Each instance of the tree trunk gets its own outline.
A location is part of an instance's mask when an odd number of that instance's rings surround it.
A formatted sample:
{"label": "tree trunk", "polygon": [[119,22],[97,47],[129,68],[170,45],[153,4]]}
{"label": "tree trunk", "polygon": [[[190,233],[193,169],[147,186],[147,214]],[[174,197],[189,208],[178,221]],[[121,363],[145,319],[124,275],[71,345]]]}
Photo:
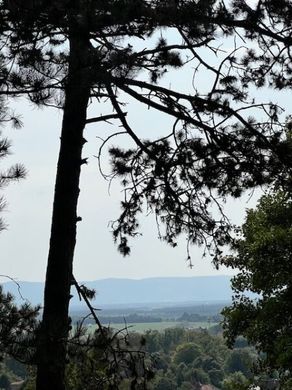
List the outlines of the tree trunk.
{"label": "tree trunk", "polygon": [[77,207],[79,192],[80,169],[82,162],[83,131],[85,126],[87,108],[90,92],[90,78],[88,65],[89,51],[89,38],[85,30],[77,25],[77,16],[74,20],[74,24],[69,33],[70,50],[68,75],[65,88],[65,99],[59,157],[57,169],[51,231],[50,245],[48,259],[45,288],[43,317],[38,344],[37,357],[37,390],[65,390],[66,349],[69,327],[68,311],[69,307],[73,258],[76,239]]}

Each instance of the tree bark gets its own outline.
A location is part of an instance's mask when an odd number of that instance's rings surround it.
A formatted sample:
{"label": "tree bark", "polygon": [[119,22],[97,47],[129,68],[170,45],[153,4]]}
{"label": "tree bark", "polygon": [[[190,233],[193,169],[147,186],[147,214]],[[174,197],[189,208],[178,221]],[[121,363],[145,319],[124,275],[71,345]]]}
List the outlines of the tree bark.
{"label": "tree bark", "polygon": [[73,258],[76,240],[77,207],[79,192],[79,181],[82,162],[83,132],[86,121],[86,114],[90,91],[90,77],[88,63],[90,49],[89,37],[82,23],[82,28],[78,25],[75,17],[74,25],[69,32],[69,66],[65,89],[65,98],[59,155],[56,178],[50,242],[45,287],[43,317],[38,344],[37,357],[37,371],[36,390],[65,390],[65,382],[66,350],[69,328],[69,319],[68,314],[72,276],[72,270]]}

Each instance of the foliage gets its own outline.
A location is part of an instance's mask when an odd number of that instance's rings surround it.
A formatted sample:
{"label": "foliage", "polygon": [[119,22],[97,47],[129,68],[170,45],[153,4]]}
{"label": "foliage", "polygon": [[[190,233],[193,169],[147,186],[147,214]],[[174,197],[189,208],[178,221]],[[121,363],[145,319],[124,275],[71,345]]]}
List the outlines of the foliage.
{"label": "foliage", "polygon": [[79,328],[73,334],[69,341],[69,346],[68,353],[69,363],[66,368],[66,389],[70,390],[93,389],[109,390],[126,388],[128,389],[145,388],[148,381],[153,378],[153,374],[151,357],[146,355],[144,346],[145,342],[144,337],[139,337],[129,334],[127,330],[115,332],[108,328],[102,327],[96,331],[91,335],[84,333],[85,329]]}
{"label": "foliage", "polygon": [[176,383],[171,379],[167,377],[160,377],[152,387],[153,390],[175,390],[176,388]]}
{"label": "foliage", "polygon": [[174,363],[178,364],[181,363],[189,364],[193,362],[195,359],[199,357],[201,352],[199,347],[197,344],[193,343],[187,343],[179,346],[176,351],[174,357]]}
{"label": "foliage", "polygon": [[[2,13],[4,42],[9,57],[21,66],[21,71],[6,72],[6,92],[14,96],[25,92],[36,105],[55,105],[60,108],[64,107],[65,80],[68,75],[68,64],[70,53],[64,48],[71,38],[70,29],[84,29],[91,40],[89,58],[82,66],[89,66],[90,97],[110,101],[115,112],[111,117],[119,119],[125,131],[135,143],[135,148],[124,150],[117,145],[109,149],[113,173],[107,178],[120,177],[125,190],[125,199],[121,202],[122,214],[112,225],[114,238],[123,254],[129,254],[128,237],[137,237],[139,232],[138,216],[146,207],[155,213],[160,227],[160,238],[173,246],[177,245],[177,237],[182,233],[186,233],[189,243],[210,244],[210,239],[220,246],[224,240],[229,240],[229,224],[223,214],[219,221],[212,216],[211,208],[218,207],[219,211],[226,194],[239,197],[245,189],[271,181],[271,174],[284,173],[289,160],[281,156],[286,145],[281,141],[282,127],[277,115],[282,111],[274,104],[250,104],[248,84],[260,79],[260,87],[270,76],[270,83],[279,85],[278,62],[283,62],[281,79],[289,79],[289,66],[285,60],[291,44],[289,24],[285,30],[278,30],[279,21],[274,18],[277,10],[271,1],[259,1],[255,12],[243,2],[234,2],[229,10],[221,1],[179,1],[169,4],[163,1],[139,1],[139,7],[132,1],[87,2],[84,9],[80,0],[68,8],[67,1],[49,4],[45,1],[31,2],[24,8],[15,1],[5,3]],[[134,99],[143,105],[174,118],[174,126],[161,137],[141,140],[129,124],[122,108],[124,103],[116,99],[123,94]],[[192,95],[161,87],[159,83],[165,73],[188,64],[187,51],[192,54],[196,71],[200,67],[213,77],[208,93],[196,89]],[[236,27],[243,27],[246,37],[258,43],[258,56],[251,49],[241,50],[236,49],[215,66],[209,64],[195,52],[203,46],[207,52],[217,53],[217,47],[209,44],[213,40],[223,41],[226,36],[232,36]],[[176,29],[179,38],[176,45],[169,44],[164,27]],[[131,38],[144,39],[147,49],[139,50],[128,42]],[[245,115],[242,111],[253,112],[253,107],[265,117],[261,123],[251,114]],[[161,36],[154,45],[149,39],[157,30]],[[280,12],[279,17],[283,25],[287,24],[286,14]],[[266,48],[275,47],[277,60]],[[83,12],[80,21],[75,20],[80,8]],[[89,118],[89,123],[100,122],[101,118]],[[291,5],[283,0],[289,15]],[[102,34],[97,28],[101,22]],[[148,81],[141,75],[148,74]]]}
{"label": "foliage", "polygon": [[222,385],[222,389],[225,390],[235,390],[233,389],[240,390],[246,390],[249,388],[250,382],[244,375],[242,372],[238,371],[231,374],[224,379]]}
{"label": "foliage", "polygon": [[[37,318],[40,307],[32,307],[29,303],[25,303],[19,307],[15,305],[12,294],[3,292],[3,288],[0,284],[0,359],[5,361],[5,365],[9,371],[11,364],[20,369],[20,365],[16,363],[14,365],[10,356],[24,363],[32,363],[35,351],[35,334],[37,327]],[[2,53],[0,56],[0,72],[1,76],[0,83],[0,124],[1,126],[7,123],[11,124],[15,127],[20,127],[21,122],[7,106],[2,94],[6,81],[7,69],[3,59]],[[16,164],[7,169],[0,171],[0,190],[10,183],[16,181],[25,177],[25,168],[20,164]],[[0,160],[6,157],[10,154],[10,149],[11,145],[8,139],[3,137],[0,131]],[[10,379],[5,372],[0,375],[0,388],[6,389],[10,389]],[[4,210],[6,204],[3,197],[0,195],[0,213]],[[4,229],[5,225],[2,218],[0,216],[0,231]]]}
{"label": "foliage", "polygon": [[[163,341],[165,338],[164,332],[145,332],[146,350],[151,349],[153,358],[156,356],[155,373],[154,381],[149,383],[149,389],[156,389],[156,387],[163,383],[171,388],[184,389],[199,389],[202,384],[214,385],[221,390],[225,379],[232,380],[239,380],[236,375],[230,374],[229,367],[229,363],[232,358],[232,353],[237,353],[246,357],[242,361],[241,367],[244,372],[248,372],[251,378],[250,363],[254,357],[254,352],[252,348],[237,349],[233,351],[228,350],[224,344],[222,337],[212,336],[206,332],[201,330],[191,330],[183,329],[178,339],[176,336],[175,329],[168,329],[168,337],[172,339],[171,346],[168,351],[166,356],[163,351]],[[239,375],[242,383],[249,383],[249,380],[242,371]],[[155,347],[151,341],[155,337],[156,342]]]}
{"label": "foliage", "polygon": [[[0,189],[2,190],[9,182],[16,181],[24,177],[25,175],[25,171],[22,165],[18,164],[11,167],[8,170],[0,172]],[[0,159],[8,155],[9,153],[10,144],[8,140],[6,138],[2,138],[0,132]],[[6,205],[5,201],[3,197],[0,197],[0,211],[1,213],[4,209]],[[0,231],[4,229],[5,225],[2,218],[0,218]]]}
{"label": "foliage", "polygon": [[225,365],[225,371],[229,373],[241,372],[242,373],[248,378],[252,376],[252,371],[253,367],[256,362],[256,356],[257,355],[253,356],[245,349],[236,349],[231,352],[231,353],[227,359]]}
{"label": "foliage", "polygon": [[[123,212],[118,220],[113,224],[115,240],[119,242],[119,248],[122,253],[128,254],[130,249],[127,244],[127,236],[137,236],[139,227],[138,215],[144,210],[143,204],[156,215],[159,227],[159,236],[172,246],[177,246],[177,237],[184,232],[187,236],[189,243],[205,244],[210,245],[208,238],[213,238],[215,261],[220,252],[219,245],[230,240],[228,221],[223,217],[216,223],[210,212],[210,206],[216,207],[220,198],[219,212],[224,197],[228,194],[238,198],[245,189],[273,181],[276,175],[285,176],[291,165],[290,161],[291,149],[281,138],[283,131],[277,119],[281,110],[274,104],[269,105],[268,115],[271,120],[269,129],[255,117],[236,116],[232,104],[232,100],[240,105],[236,113],[251,107],[245,105],[248,100],[248,84],[256,82],[259,88],[267,81],[270,86],[279,85],[279,77],[283,81],[290,79],[291,72],[288,52],[291,44],[291,27],[286,16],[270,1],[258,1],[254,8],[249,7],[244,0],[233,2],[230,9],[222,2],[206,2],[205,7],[199,2],[176,2],[177,11],[184,12],[184,5],[193,11],[198,4],[198,18],[210,23],[211,35],[222,32],[226,36],[233,34],[236,27],[242,27],[246,38],[258,44],[257,51],[248,48],[243,53],[235,47],[233,52],[224,59],[218,69],[199,59],[195,48],[191,51],[199,62],[198,67],[207,68],[215,79],[213,86],[206,94],[201,93],[196,85],[196,95],[191,96],[137,80],[126,79],[126,85],[117,84],[122,90],[138,100],[169,114],[177,118],[172,132],[162,139],[146,141],[136,149],[124,150],[118,147],[111,147],[110,152],[113,169],[113,177],[121,177],[125,190],[125,199],[122,203]],[[193,32],[186,21],[184,26],[175,26],[186,42],[193,42]],[[286,12],[291,13],[291,4],[287,1],[282,1]],[[146,95],[138,95],[134,87],[140,87]],[[228,64],[228,72],[224,73],[225,63]],[[202,28],[199,34],[204,35],[206,31]],[[265,107],[261,104],[253,108]],[[215,29],[219,25],[219,32]]]}
{"label": "foliage", "polygon": [[[239,274],[233,278],[232,285],[234,292],[233,305],[223,311],[225,318],[223,326],[225,334],[230,345],[234,343],[238,335],[244,335],[251,344],[255,345],[258,350],[264,352],[264,366],[271,369],[276,369],[286,377],[291,367],[291,350],[290,346],[292,337],[290,324],[292,320],[291,303],[291,293],[292,289],[291,278],[292,271],[291,266],[291,257],[292,251],[291,242],[292,200],[290,192],[278,190],[262,197],[255,210],[249,210],[245,221],[240,232],[242,234],[235,241],[233,245],[234,254],[225,258],[223,263],[240,270]],[[247,295],[247,290],[257,294],[253,299]]]}
{"label": "foliage", "polygon": [[[1,170],[0,173],[0,190],[2,191],[5,186],[11,182],[16,181],[25,177],[25,171],[24,167],[20,164],[15,164],[5,171]],[[3,137],[0,131],[0,160],[6,157],[10,154],[10,147],[11,145],[8,139]],[[0,98],[0,126],[4,121],[9,120],[9,116],[5,117],[4,111],[5,107],[1,103],[1,95]],[[4,198],[0,195],[0,212],[4,211],[5,206],[5,202]],[[2,218],[0,218],[0,231],[4,229],[5,225]],[[4,115],[1,117],[2,113]]]}
{"label": "foliage", "polygon": [[[21,126],[21,121],[7,106],[7,99],[4,98],[3,93],[5,89],[5,85],[7,80],[7,65],[5,62],[3,54],[0,54],[0,126],[10,123],[13,127],[18,128]],[[15,164],[5,171],[1,170],[0,173],[0,190],[2,191],[3,188],[11,182],[16,181],[25,177],[25,170],[22,164]],[[11,144],[7,138],[3,137],[0,130],[0,160],[6,157],[10,154],[10,150]],[[4,210],[5,204],[4,198],[0,195],[0,212]],[[5,225],[1,217],[0,220],[0,231],[4,229]]]}
{"label": "foliage", "polygon": [[4,293],[1,285],[0,287],[0,347],[1,355],[9,354],[18,360],[27,363],[33,363],[35,356],[35,339],[37,327],[37,319],[39,308],[37,307],[31,307],[28,303],[24,303],[19,309],[13,302],[13,296],[9,293]]}
{"label": "foliage", "polygon": [[[249,372],[249,362],[254,358],[254,350],[249,347],[240,348],[233,351],[228,350],[224,344],[222,337],[212,336],[205,332],[194,330],[183,329],[178,339],[175,329],[167,330],[168,338],[172,339],[171,347],[165,355],[163,351],[163,341],[165,337],[165,332],[127,333],[127,332],[115,334],[113,330],[103,328],[107,333],[111,344],[104,345],[104,336],[101,343],[99,330],[92,336],[82,332],[77,336],[76,331],[72,333],[69,345],[66,386],[69,390],[88,389],[111,389],[128,390],[132,388],[154,390],[167,388],[184,390],[199,389],[202,384],[216,385],[219,389],[230,390],[238,389],[250,382],[251,376],[247,378],[243,372]],[[178,351],[184,348],[189,339],[196,340],[196,344],[200,350],[200,357],[189,363],[175,363],[175,357]],[[230,373],[229,366],[230,359],[235,352],[241,353],[247,358],[242,361],[242,371]],[[26,379],[23,389],[28,390],[35,390],[35,370],[32,370],[27,378],[28,372],[20,377]],[[18,375],[20,369],[8,363],[12,371],[8,371],[8,364],[5,360],[4,367],[0,372],[12,375]],[[147,369],[147,377],[140,374],[134,387],[133,380],[135,376],[131,371],[135,368],[141,370],[143,366]],[[155,334],[160,341],[154,346],[149,343]],[[115,361],[113,352],[116,348],[118,363],[114,368]],[[133,353],[133,361],[129,356]],[[141,353],[145,354],[143,360],[142,357]],[[247,367],[243,366],[246,361]]]}

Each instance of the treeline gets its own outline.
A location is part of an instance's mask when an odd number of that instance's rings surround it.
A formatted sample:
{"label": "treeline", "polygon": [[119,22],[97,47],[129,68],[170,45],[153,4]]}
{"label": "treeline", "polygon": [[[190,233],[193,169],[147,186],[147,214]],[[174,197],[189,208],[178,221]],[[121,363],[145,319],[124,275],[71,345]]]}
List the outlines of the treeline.
{"label": "treeline", "polygon": [[[140,315],[135,313],[125,316],[101,316],[99,319],[102,324],[121,323],[125,322],[126,323],[144,323],[163,322],[162,318],[152,316],[142,315]],[[92,324],[95,321],[91,320],[90,320]]]}
{"label": "treeline", "polygon": [[[213,322],[217,323],[221,321],[222,317],[220,313],[224,307],[224,303],[220,304],[211,304],[187,306],[183,306],[167,307],[151,309],[128,308],[120,309],[102,310],[99,320],[103,324],[130,323],[147,323],[167,321],[188,322]],[[87,311],[71,311],[71,318],[73,323],[80,321],[87,316]],[[89,324],[94,323],[92,317],[89,317],[84,320],[84,324]]]}
{"label": "treeline", "polygon": [[223,302],[219,303],[204,303],[188,305],[173,306],[160,308],[156,308],[151,310],[152,314],[163,318],[167,318],[176,319],[184,315],[184,313],[188,313],[190,315],[199,315],[202,317],[208,318],[219,314],[225,306],[229,306],[231,302]]}
{"label": "treeline", "polygon": [[[188,322],[211,322],[209,323],[219,322],[222,320],[222,316],[219,314],[211,316],[203,316],[196,313],[191,314],[184,312],[180,317],[176,318],[167,318],[157,317],[149,315],[143,315],[135,313],[124,316],[120,315],[121,316],[100,316],[99,319],[100,322],[105,325],[112,324],[118,324],[123,323],[127,324],[134,323],[152,323],[166,321]],[[93,324],[95,323],[93,318],[90,317],[84,320],[84,324]],[[74,316],[72,321],[75,323],[82,320],[82,317]]]}
{"label": "treeline", "polygon": [[183,315],[178,318],[177,317],[177,321],[186,322],[219,322],[222,320],[222,316],[219,314],[214,315],[210,316],[206,315],[202,315],[195,313],[189,314],[191,313],[184,312]]}
{"label": "treeline", "polygon": [[233,350],[227,348],[221,336],[213,336],[206,330],[191,330],[180,328],[174,328],[172,329],[167,329],[163,332],[149,331],[145,333],[146,344],[145,344],[147,351],[156,354],[157,358],[157,369],[155,377],[149,388],[155,390],[176,390],[201,389],[201,386],[209,384],[217,388],[227,390],[244,388],[240,386],[247,386],[251,382],[253,377],[252,368],[257,358],[257,356],[253,348],[249,347],[243,342],[240,347]]}
{"label": "treeline", "polygon": [[[135,332],[127,334],[127,344],[131,351],[139,349],[143,355],[143,363],[149,372],[146,385],[148,390],[182,390],[201,389],[201,385],[211,385],[223,390],[240,389],[246,388],[253,379],[252,368],[257,358],[255,351],[242,340],[234,350],[228,350],[221,336],[213,336],[205,330],[189,330],[181,328],[171,328],[162,332],[154,331],[148,331],[142,335]],[[77,354],[68,366],[68,390],[93,388],[89,382],[87,387],[82,387],[89,377],[102,376],[103,370],[108,375],[106,366],[101,363],[97,358],[99,351],[92,349],[87,349],[83,355]],[[25,367],[8,358],[1,366],[0,378],[3,378],[4,389],[10,389],[11,381],[24,380],[23,389],[28,390],[33,389],[33,377]],[[121,374],[119,389],[126,390],[130,389],[130,381],[127,377],[127,373],[125,369]],[[138,383],[136,389],[140,388]]]}
{"label": "treeline", "polygon": [[[167,318],[175,319],[183,315],[185,312],[189,314],[198,314],[204,316],[211,316],[216,315],[221,312],[223,308],[230,305],[230,300],[225,302],[217,303],[197,303],[186,305],[185,304],[165,306],[161,307],[127,307],[123,306],[120,308],[114,308],[102,307],[100,313],[103,317],[107,316],[111,317],[116,316],[124,316],[132,314],[137,314],[146,316],[160,317],[164,319]],[[88,314],[87,309],[79,309],[73,308],[70,312],[71,318],[76,317],[82,317]]]}

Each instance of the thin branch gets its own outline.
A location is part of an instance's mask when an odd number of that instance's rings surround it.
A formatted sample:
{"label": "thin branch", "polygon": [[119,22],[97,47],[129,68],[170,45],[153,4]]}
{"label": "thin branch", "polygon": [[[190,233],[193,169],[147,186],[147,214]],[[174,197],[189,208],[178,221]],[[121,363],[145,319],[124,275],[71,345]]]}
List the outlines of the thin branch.
{"label": "thin branch", "polygon": [[137,100],[147,105],[167,114],[181,120],[183,120],[200,128],[204,130],[209,132],[213,132],[213,128],[183,113],[169,108],[151,100],[151,99],[145,97],[123,84],[119,82],[118,86],[119,88],[133,97]]}
{"label": "thin branch", "polygon": [[97,156],[93,156],[96,157],[98,160],[99,170],[101,174],[104,178],[105,179],[107,179],[107,175],[103,173],[101,166],[101,156],[102,150],[106,143],[112,138],[116,136],[124,134],[129,134],[125,131],[121,131],[123,132],[117,132],[113,134],[112,134],[105,139],[100,138],[102,137],[96,137],[99,138],[102,142],[102,143],[100,147],[99,146],[99,151]]}
{"label": "thin branch", "polygon": [[0,274],[0,277],[3,277],[8,279],[17,285],[18,292],[20,297],[21,297],[21,299],[28,302],[28,300],[24,298],[21,292],[21,287],[19,283],[13,278],[7,275]]}
{"label": "thin branch", "polygon": [[156,160],[156,156],[146,147],[140,139],[131,128],[128,123],[123,112],[122,111],[111,86],[108,83],[107,87],[108,93],[113,106],[116,111],[123,126],[127,132],[139,147],[148,155],[155,160]]}
{"label": "thin branch", "polygon": [[[266,137],[262,134],[254,127],[249,124],[238,112],[243,109],[233,110],[231,107],[221,104],[214,100],[207,100],[200,97],[185,94],[164,88],[164,87],[159,86],[142,81],[127,79],[120,80],[117,78],[114,79],[119,88],[131,95],[139,101],[144,103],[179,119],[181,119],[193,124],[212,134],[214,129],[201,121],[198,121],[191,117],[152,101],[126,86],[121,82],[123,81],[130,85],[136,86],[163,93],[167,95],[173,96],[179,99],[184,99],[188,101],[192,104],[197,103],[204,106],[206,110],[209,105],[210,109],[221,109],[238,120],[255,135],[258,137],[277,154],[277,152],[273,146]],[[264,105],[257,105],[257,107],[262,106]]]}
{"label": "thin branch", "polygon": [[[217,75],[218,75],[218,71],[211,66],[207,63],[198,55],[194,49],[194,46],[183,32],[182,28],[178,27],[177,29],[179,33],[183,39],[187,44],[187,46],[195,58],[197,58],[201,64],[202,64],[209,70],[213,72]],[[208,38],[203,42],[207,45],[212,39]]]}
{"label": "thin branch", "polygon": [[[119,114],[109,114],[107,115],[103,115],[99,117],[96,117],[90,118],[86,120],[86,124],[97,123],[97,122],[108,121],[112,119],[120,119]],[[127,116],[127,114],[126,112],[122,112],[123,116]]]}
{"label": "thin branch", "polygon": [[102,335],[104,335],[104,332],[103,327],[100,322],[95,312],[96,311],[91,304],[88,298],[81,287],[78,283],[73,275],[72,276],[72,283],[75,287],[78,293],[78,295],[82,297],[95,321]]}

